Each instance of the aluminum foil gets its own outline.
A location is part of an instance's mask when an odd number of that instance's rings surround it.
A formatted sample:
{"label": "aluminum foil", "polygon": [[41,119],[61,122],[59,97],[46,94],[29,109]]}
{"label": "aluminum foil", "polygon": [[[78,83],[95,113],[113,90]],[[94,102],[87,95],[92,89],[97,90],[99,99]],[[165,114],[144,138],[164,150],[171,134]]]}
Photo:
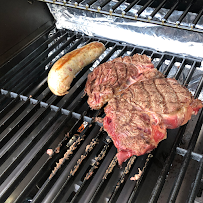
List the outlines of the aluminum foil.
{"label": "aluminum foil", "polygon": [[[90,36],[98,36],[119,41],[141,46],[152,48],[162,52],[166,51],[183,55],[189,55],[195,57],[203,58],[203,37],[203,33],[199,33],[180,29],[147,23],[137,21],[103,14],[80,9],[57,5],[48,3],[48,7],[56,20],[56,25],[58,29],[66,28],[72,30],[81,32]],[[188,13],[181,24],[188,25],[195,18],[196,14]],[[174,11],[168,20],[170,23],[175,23],[182,12],[180,11]],[[161,20],[165,14],[166,14],[167,10],[162,8],[154,17],[155,18]],[[140,16],[146,19],[149,14],[150,15],[153,10],[152,8],[147,8]],[[134,16],[141,6],[135,5],[128,14]],[[127,3],[122,5],[114,12],[121,13],[125,9],[128,4]],[[110,3],[106,5],[103,9],[108,11],[116,2],[111,1]],[[101,4],[100,0],[91,6],[93,8],[97,8]],[[196,27],[202,28],[201,23],[203,26],[203,19],[201,18],[198,25]],[[87,4],[85,0],[81,3],[85,6]]]}

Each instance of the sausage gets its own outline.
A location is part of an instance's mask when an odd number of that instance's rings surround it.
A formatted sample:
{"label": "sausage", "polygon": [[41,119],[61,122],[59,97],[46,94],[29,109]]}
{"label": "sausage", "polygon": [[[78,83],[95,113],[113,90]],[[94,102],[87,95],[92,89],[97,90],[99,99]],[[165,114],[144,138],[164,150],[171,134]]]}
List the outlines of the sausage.
{"label": "sausage", "polygon": [[47,80],[49,89],[56,95],[58,96],[62,96],[68,93],[68,91],[70,88],[71,83],[78,72],[87,65],[91,63],[95,60],[105,51],[105,47],[103,43],[94,41],[80,48],[74,50],[66,54],[54,63],[54,64],[48,74],[48,78]]}

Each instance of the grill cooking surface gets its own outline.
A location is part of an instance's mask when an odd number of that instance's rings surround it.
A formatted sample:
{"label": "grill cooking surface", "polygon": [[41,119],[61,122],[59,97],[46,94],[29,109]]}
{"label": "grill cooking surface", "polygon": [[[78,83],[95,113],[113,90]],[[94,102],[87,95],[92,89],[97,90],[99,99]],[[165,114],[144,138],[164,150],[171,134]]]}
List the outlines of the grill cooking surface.
{"label": "grill cooking surface", "polygon": [[[88,10],[94,12],[112,16],[125,18],[145,22],[149,22],[155,24],[161,25],[200,32],[203,32],[202,22],[203,8],[203,4],[201,0],[184,0],[186,1],[180,0],[122,0],[118,1],[106,0],[100,1],[102,0],[75,0],[71,1],[61,0],[38,0],[44,2],[56,4],[79,9],[84,10]],[[193,13],[192,17],[188,17],[188,12]],[[173,17],[172,17],[177,10],[176,16],[174,20]]]}
{"label": "grill cooking surface", "polygon": [[[38,47],[19,62],[11,66],[12,62],[19,58],[20,54],[2,67],[7,72],[1,76],[0,84],[1,89],[0,101],[0,157],[1,161],[0,174],[0,202],[7,202],[100,202],[165,202],[169,201],[186,202],[193,202],[197,195],[202,196],[199,189],[203,168],[203,161],[201,144],[203,116],[202,111],[186,125],[174,130],[168,130],[168,138],[159,144],[159,147],[151,153],[139,157],[133,156],[119,169],[116,157],[116,149],[111,140],[94,119],[98,116],[104,117],[104,110],[92,111],[87,104],[87,96],[84,96],[84,89],[88,73],[92,67],[116,57],[138,53],[150,56],[155,67],[166,75],[166,77],[173,76],[184,85],[194,89],[194,94],[197,98],[202,91],[203,81],[202,73],[198,73],[201,62],[197,59],[185,57],[168,53],[163,53],[149,49],[120,43],[104,39],[87,37],[67,30],[55,31],[43,35],[45,42]],[[100,41],[104,43],[107,49],[103,55],[94,63],[84,68],[76,77],[68,94],[62,97],[57,97],[50,92],[46,81],[48,72],[55,61],[64,54],[91,41]],[[138,173],[138,167],[143,171],[139,181],[130,181],[131,177]],[[47,154],[47,149],[53,149],[54,151],[51,157]],[[195,76],[196,84],[190,82]],[[35,47],[36,41],[29,46]]]}

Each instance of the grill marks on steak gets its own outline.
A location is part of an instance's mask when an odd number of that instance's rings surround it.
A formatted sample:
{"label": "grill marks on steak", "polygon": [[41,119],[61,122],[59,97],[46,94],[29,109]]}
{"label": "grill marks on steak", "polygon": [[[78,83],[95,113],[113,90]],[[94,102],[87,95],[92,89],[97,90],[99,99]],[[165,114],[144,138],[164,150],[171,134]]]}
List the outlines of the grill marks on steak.
{"label": "grill marks on steak", "polygon": [[184,87],[179,84],[175,79],[163,78],[159,78],[157,79],[152,79],[139,82],[133,84],[120,94],[110,100],[105,108],[106,115],[103,122],[104,128],[112,139],[118,151],[117,157],[120,165],[128,158],[133,155],[137,155],[138,156],[149,152],[153,149],[156,148],[158,143],[162,140],[166,138],[166,128],[176,128],[186,123],[190,119],[192,114],[197,114],[198,110],[203,106],[201,101],[193,98],[190,92]]}
{"label": "grill marks on steak", "polygon": [[103,125],[108,134],[112,139],[116,148],[118,149],[117,158],[120,165],[127,159],[133,155],[139,156],[143,154],[147,153],[157,147],[158,143],[162,140],[166,138],[166,128],[162,123],[161,125],[161,120],[158,115],[154,115],[151,113],[142,109],[138,106],[133,103],[129,103],[124,99],[115,97],[109,101],[107,107],[105,107],[105,111],[106,115],[103,121]]}
{"label": "grill marks on steak", "polygon": [[[192,96],[188,90],[180,85],[175,79],[168,79],[163,78],[159,79],[153,79],[140,82],[130,86],[127,91],[122,92],[122,98],[126,100],[129,103],[133,102],[140,106],[143,109],[160,114],[165,118],[165,115],[172,114],[180,117],[175,121],[178,123],[172,123],[167,125],[167,128],[175,128],[179,126],[183,121],[185,116],[183,111],[184,107],[189,108],[190,104],[192,100]],[[180,110],[182,116],[178,114]],[[165,124],[167,124],[167,120],[166,122]]]}
{"label": "grill marks on steak", "polygon": [[88,79],[86,84],[85,91],[89,97],[87,102],[92,109],[99,109],[107,102],[109,103],[105,108],[106,115],[103,120],[103,125],[108,134],[112,139],[118,151],[117,155],[118,161],[120,165],[127,159],[133,155],[139,156],[149,152],[155,148],[161,140],[166,139],[166,128],[173,129],[186,123],[191,117],[191,115],[196,114],[203,106],[201,101],[197,99],[194,99],[190,92],[186,88],[182,86],[174,79],[164,78],[163,74],[156,70],[150,60],[146,55],[140,55],[136,54],[133,56],[120,57],[102,64],[97,67],[88,75]]}
{"label": "grill marks on steak", "polygon": [[93,70],[93,72],[88,75],[88,79],[86,85],[85,91],[89,97],[87,102],[92,109],[99,109],[114,96],[121,92],[132,84],[138,81],[146,80],[152,78],[156,78],[165,77],[160,72],[155,69],[149,58],[145,55],[140,55],[136,54],[132,56],[119,57],[111,61],[109,61],[100,65]]}
{"label": "grill marks on steak", "polygon": [[131,85],[128,90],[123,92],[121,97],[129,103],[133,102],[134,103],[144,109],[151,112],[155,112],[161,116],[163,121],[167,128],[172,129],[176,128],[186,123],[190,119],[192,114],[196,114],[202,106],[201,100],[194,99],[188,89],[180,85],[177,80],[169,78],[160,78],[158,79],[154,79],[142,81],[138,83]]}

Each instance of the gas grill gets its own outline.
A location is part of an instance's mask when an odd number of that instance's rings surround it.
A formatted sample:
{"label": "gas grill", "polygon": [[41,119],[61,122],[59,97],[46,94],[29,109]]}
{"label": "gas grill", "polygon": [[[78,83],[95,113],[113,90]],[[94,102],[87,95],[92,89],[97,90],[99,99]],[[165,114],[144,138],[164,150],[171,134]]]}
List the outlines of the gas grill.
{"label": "gas grill", "polygon": [[[173,77],[191,90],[196,99],[203,94],[203,85],[202,58],[168,52],[162,52],[149,47],[145,47],[97,36],[89,36],[83,33],[67,29],[58,29],[53,18],[44,2],[31,1],[25,2],[17,0],[20,10],[15,12],[22,17],[22,10],[31,11],[26,20],[34,22],[34,25],[26,24],[31,28],[24,31],[27,36],[22,40],[20,35],[13,33],[4,35],[5,39],[1,40],[2,45],[6,41],[9,45],[1,47],[0,88],[0,157],[1,161],[0,172],[0,202],[13,202],[17,203],[40,202],[102,203],[107,202],[112,203],[137,202],[135,203],[154,202],[203,202],[202,192],[203,154],[202,146],[203,136],[202,124],[203,120],[203,109],[186,124],[176,129],[167,131],[167,139],[161,142],[158,147],[150,153],[139,157],[133,156],[124,163],[121,168],[117,165],[116,150],[113,143],[96,118],[105,116],[103,108],[99,110],[91,110],[87,103],[87,95],[83,95],[88,74],[98,65],[119,56],[132,55],[136,53],[145,54],[150,57],[155,67],[167,77]],[[174,27],[176,29],[183,29],[201,33],[202,29],[199,23],[203,17],[203,5],[201,1],[137,1],[129,2],[125,12],[119,14],[113,11],[126,1],[117,1],[110,11],[103,9],[109,1],[104,1],[99,7],[90,8],[95,1],[84,2],[80,1],[50,1],[44,1],[91,12],[101,12],[106,15],[111,15],[134,20]],[[54,62],[63,55],[92,41],[101,41],[106,47],[106,51],[93,63],[84,68],[73,80],[70,91],[67,95],[60,97],[53,95],[47,85],[47,75]],[[194,12],[196,17],[191,21],[190,26],[182,25],[182,21],[189,11]],[[175,9],[182,13],[175,24],[167,20]],[[158,11],[163,8],[168,10],[167,14],[160,21],[153,18]],[[139,5],[140,9],[135,16],[128,16],[127,12],[135,5]],[[153,13],[145,19],[140,15],[150,6],[154,8]],[[139,168],[142,172],[138,181],[131,181],[129,178],[139,173]],[[41,16],[32,16],[38,9]],[[53,153],[49,156],[46,151],[52,149]],[[8,3],[6,8],[13,9],[14,7]],[[8,42],[10,36],[16,36],[12,40]],[[44,16],[43,22],[38,19]],[[22,33],[22,30],[17,30],[16,33]]]}

